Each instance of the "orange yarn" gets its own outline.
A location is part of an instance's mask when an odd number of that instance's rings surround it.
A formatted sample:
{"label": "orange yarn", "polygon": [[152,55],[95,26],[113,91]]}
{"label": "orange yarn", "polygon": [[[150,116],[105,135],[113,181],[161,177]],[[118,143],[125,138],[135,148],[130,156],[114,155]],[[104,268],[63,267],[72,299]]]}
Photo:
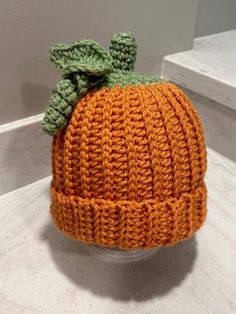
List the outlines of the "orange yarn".
{"label": "orange yarn", "polygon": [[67,127],[53,137],[52,157],[53,178],[51,186],[51,213],[56,226],[64,233],[70,237],[90,243],[128,249],[173,245],[178,241],[190,237],[204,222],[206,214],[206,188],[203,180],[206,169],[206,151],[202,128],[197,112],[183,92],[170,82],[144,85],[129,85],[123,88],[117,85],[113,88],[106,87],[88,92],[77,104]]}

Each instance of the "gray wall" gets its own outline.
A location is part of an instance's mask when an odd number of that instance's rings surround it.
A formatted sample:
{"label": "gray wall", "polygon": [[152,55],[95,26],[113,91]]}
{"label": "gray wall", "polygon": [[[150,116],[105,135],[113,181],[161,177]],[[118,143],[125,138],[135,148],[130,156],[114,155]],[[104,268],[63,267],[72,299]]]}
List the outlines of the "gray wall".
{"label": "gray wall", "polygon": [[198,37],[212,34],[226,31],[232,29],[236,29],[236,0],[200,0],[199,3],[198,17],[197,20],[195,37]]}
{"label": "gray wall", "polygon": [[136,70],[159,74],[161,70],[162,57],[167,54],[191,48],[195,25],[198,1],[194,0],[118,0],[24,0],[0,0],[0,36],[1,40],[0,57],[0,124],[12,121],[43,112],[47,105],[49,92],[55,85],[59,76],[48,60],[48,51],[51,46],[59,42],[69,43],[82,38],[92,38],[107,46],[111,36],[114,32],[130,30],[136,36],[139,47]]}

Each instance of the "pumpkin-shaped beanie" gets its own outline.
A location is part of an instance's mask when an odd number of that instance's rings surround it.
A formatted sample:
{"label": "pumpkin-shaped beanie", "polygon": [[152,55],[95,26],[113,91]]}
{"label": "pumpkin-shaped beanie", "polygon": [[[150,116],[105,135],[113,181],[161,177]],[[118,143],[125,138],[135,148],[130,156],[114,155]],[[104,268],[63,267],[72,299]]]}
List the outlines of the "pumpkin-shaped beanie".
{"label": "pumpkin-shaped beanie", "polygon": [[206,187],[204,183],[204,177],[206,169],[206,150],[201,122],[194,107],[184,93],[175,85],[159,78],[134,72],[137,46],[131,32],[114,34],[108,51],[93,40],[80,40],[70,45],[59,44],[50,49],[50,59],[61,73],[62,78],[50,95],[49,105],[41,126],[48,134],[53,135],[52,153],[51,214],[54,223],[65,235],[88,243],[125,249],[146,248],[175,245],[178,241],[191,237],[202,225],[206,216]]}

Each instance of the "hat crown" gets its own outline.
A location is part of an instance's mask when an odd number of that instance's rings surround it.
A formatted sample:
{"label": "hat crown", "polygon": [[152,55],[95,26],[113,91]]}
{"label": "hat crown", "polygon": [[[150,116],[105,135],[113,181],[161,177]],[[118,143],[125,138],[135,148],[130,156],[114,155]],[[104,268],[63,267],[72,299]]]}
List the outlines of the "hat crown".
{"label": "hat crown", "polygon": [[197,113],[184,94],[173,84],[160,83],[155,85],[116,87],[112,89],[107,88],[97,91],[91,91],[77,104],[66,130],[61,132],[56,138],[54,146],[54,175],[55,184],[59,183],[59,188],[69,195],[78,195],[84,198],[97,198],[115,201],[120,200],[130,200],[140,201],[150,199],[157,199],[161,201],[195,190],[203,181],[206,165],[205,145],[201,125]]}

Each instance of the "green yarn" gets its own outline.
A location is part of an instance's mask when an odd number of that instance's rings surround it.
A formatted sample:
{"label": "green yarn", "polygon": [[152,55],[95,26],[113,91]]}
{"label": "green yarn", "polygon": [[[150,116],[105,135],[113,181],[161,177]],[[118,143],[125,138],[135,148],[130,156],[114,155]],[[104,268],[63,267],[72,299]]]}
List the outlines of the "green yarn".
{"label": "green yarn", "polygon": [[123,71],[118,71],[111,73],[107,76],[105,81],[101,83],[100,83],[98,87],[101,88],[105,86],[109,86],[107,87],[112,88],[116,85],[120,85],[123,88],[128,85],[134,85],[141,84],[145,85],[151,83],[158,83],[163,82],[166,80],[160,78],[145,74],[141,74],[134,72],[128,72],[124,73]]}
{"label": "green yarn", "polygon": [[[50,95],[49,102],[49,108],[52,109],[52,108],[56,111],[57,111],[66,117],[69,117],[71,113],[72,109],[72,106],[64,99],[62,97],[57,91],[58,90],[54,90]],[[46,114],[48,113],[47,111]]]}
{"label": "green yarn", "polygon": [[113,69],[117,70],[126,71],[133,71],[136,59],[137,46],[135,40],[134,36],[129,32],[122,32],[113,35],[111,41],[109,48],[110,50],[110,54],[113,60],[112,62],[113,68]]}
{"label": "green yarn", "polygon": [[56,45],[50,49],[49,54],[50,60],[54,63],[56,67],[63,75],[65,77],[74,73],[80,72],[92,75],[103,75],[108,73],[112,71],[112,59],[108,51],[95,41],[85,39],[83,40],[77,41],[70,45],[62,44]]}
{"label": "green yarn", "polygon": [[89,80],[88,76],[84,74],[75,74],[74,77],[74,81],[76,86],[77,92],[77,98],[79,98],[81,97],[88,91],[90,83]]}
{"label": "green yarn", "polygon": [[57,131],[57,130],[66,126],[67,122],[67,118],[58,110],[53,106],[51,100],[51,96],[53,99],[54,92],[54,90],[50,96],[50,100],[49,105],[45,114],[44,118],[41,123],[42,129],[50,135],[54,135]]}
{"label": "green yarn", "polygon": [[71,80],[67,79],[59,81],[56,87],[57,92],[62,96],[62,98],[70,104],[74,104],[77,99],[77,92],[76,87]]}
{"label": "green yarn", "polygon": [[55,90],[52,91],[49,98],[49,105],[47,111],[46,109],[45,117],[42,122],[41,125],[44,131],[50,135],[54,135],[57,131],[59,129],[64,127],[71,114],[71,113],[79,98],[81,98],[87,91],[89,87],[89,82],[88,77],[83,74],[75,74],[69,79],[65,79],[58,82]]}
{"label": "green yarn", "polygon": [[94,41],[90,40],[82,40],[73,43],[72,45],[60,44],[56,45],[50,49],[49,55],[50,59],[61,73],[64,79],[58,82],[55,90],[51,93],[49,101],[49,106],[41,123],[42,129],[50,135],[56,134],[57,130],[65,127],[67,121],[77,101],[93,86],[95,86],[104,80],[106,74],[112,71],[112,58],[107,50]]}
{"label": "green yarn", "polygon": [[135,73],[134,69],[136,58],[137,45],[133,36],[130,32],[122,32],[113,35],[109,47],[109,51],[96,42],[91,40],[82,40],[74,42],[71,45],[61,44],[56,45],[50,49],[49,56],[51,61],[62,74],[63,79],[58,82],[55,89],[51,93],[49,99],[49,105],[46,111],[44,118],[41,123],[42,129],[50,135],[55,135],[58,130],[65,127],[69,119],[74,107],[80,98],[90,89],[94,87],[101,88],[105,86],[112,88],[117,84],[124,88],[127,85],[155,83],[163,82],[164,80],[150,75]]}

